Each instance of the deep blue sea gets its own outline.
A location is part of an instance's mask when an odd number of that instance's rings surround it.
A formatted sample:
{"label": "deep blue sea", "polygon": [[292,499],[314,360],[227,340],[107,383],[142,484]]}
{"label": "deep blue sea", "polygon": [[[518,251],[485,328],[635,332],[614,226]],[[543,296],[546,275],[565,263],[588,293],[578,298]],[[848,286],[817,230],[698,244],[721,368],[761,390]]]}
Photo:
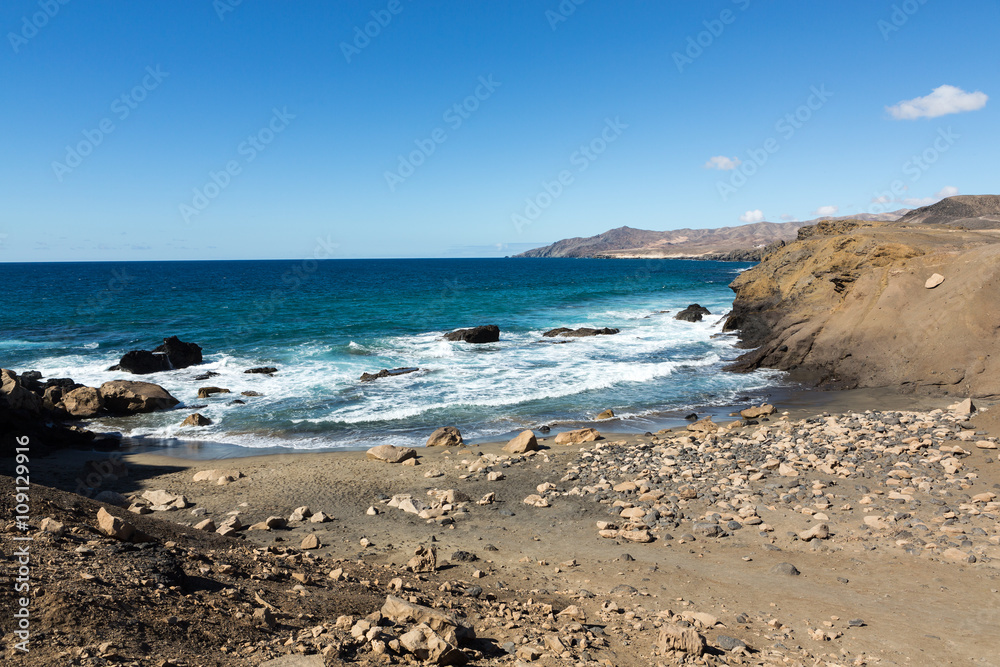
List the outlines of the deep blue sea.
{"label": "deep blue sea", "polygon": [[[209,404],[197,410],[215,422],[204,428],[179,427],[189,410],[90,421],[90,429],[118,432],[145,442],[216,442],[251,448],[365,448],[377,443],[422,444],[432,428],[457,425],[468,440],[499,438],[521,429],[554,423],[573,428],[608,407],[623,419],[601,426],[607,430],[645,430],[680,418],[693,408],[729,405],[748,393],[765,391],[782,381],[778,374],[766,371],[745,375],[720,372],[721,365],[738,355],[733,337],[721,334],[721,321],[733,302],[728,283],[749,264],[674,260],[489,259],[373,260],[0,264],[0,366],[21,372],[37,368],[45,377],[68,377],[93,387],[113,378],[139,379],[163,385],[186,406]],[[129,349],[152,349],[170,334],[203,346],[205,361],[201,366],[143,376],[107,371]],[[445,331],[481,324],[500,325],[500,343],[476,345],[443,341]],[[619,327],[620,335],[565,340],[542,338],[544,330],[562,327]],[[699,324],[676,321],[672,315],[690,303],[699,303],[713,312]],[[362,384],[360,374],[395,367],[420,367],[420,372]],[[197,388],[209,384],[231,389],[233,393],[198,401]],[[245,369],[266,364],[280,368],[273,377],[244,374]],[[229,404],[243,389],[263,393],[241,405]],[[206,382],[192,379],[208,370],[221,374]]]}

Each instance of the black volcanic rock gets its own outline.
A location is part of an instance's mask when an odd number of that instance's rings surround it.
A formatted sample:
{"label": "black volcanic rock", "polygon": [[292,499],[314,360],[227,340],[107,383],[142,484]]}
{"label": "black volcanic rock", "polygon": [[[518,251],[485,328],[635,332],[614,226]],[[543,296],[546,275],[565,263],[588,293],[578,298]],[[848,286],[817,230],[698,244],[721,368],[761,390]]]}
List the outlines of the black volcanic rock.
{"label": "black volcanic rock", "polygon": [[275,373],[279,370],[275,367],[266,366],[268,367],[257,367],[248,369],[243,372],[246,374],[265,374],[270,375]]}
{"label": "black volcanic rock", "polygon": [[180,341],[175,335],[165,339],[164,343],[153,350],[154,353],[165,353],[172,369],[178,369],[202,363],[203,359],[202,354],[202,348],[198,345],[194,343],[188,343]]}
{"label": "black volcanic rock", "polygon": [[711,314],[709,310],[697,304],[692,304],[678,313],[675,317],[675,319],[689,322],[700,322],[704,315],[709,315]]}
{"label": "black volcanic rock", "polygon": [[572,329],[561,327],[543,333],[543,337],[585,337],[603,335],[612,335],[617,334],[621,331],[616,328],[614,329],[605,327],[600,329],[583,327],[585,328]]}
{"label": "black volcanic rock", "polygon": [[482,325],[471,328],[455,330],[444,335],[445,340],[479,344],[495,342],[499,342],[500,328],[496,325]]}
{"label": "black volcanic rock", "polygon": [[372,381],[381,378],[397,376],[415,372],[419,370],[419,368],[411,367],[406,368],[383,369],[376,373],[363,373],[359,380],[366,382]]}
{"label": "black volcanic rock", "polygon": [[165,339],[163,344],[151,351],[143,350],[133,350],[125,353],[117,365],[113,366],[108,370],[117,370],[137,374],[147,374],[164,371],[180,369],[202,363],[202,348],[196,344],[180,341],[175,335]]}

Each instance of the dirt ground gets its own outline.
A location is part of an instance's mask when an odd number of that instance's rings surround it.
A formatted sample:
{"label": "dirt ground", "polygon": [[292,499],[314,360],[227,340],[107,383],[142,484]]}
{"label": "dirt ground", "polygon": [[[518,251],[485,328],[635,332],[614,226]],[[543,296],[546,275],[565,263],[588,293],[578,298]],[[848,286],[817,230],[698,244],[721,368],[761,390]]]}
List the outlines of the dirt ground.
{"label": "dirt ground", "polygon": [[[793,506],[758,504],[769,531],[746,528],[721,537],[692,536],[695,511],[647,544],[599,536],[595,524],[615,520],[620,506],[567,492],[582,455],[614,442],[631,449],[670,437],[603,433],[604,441],[564,447],[546,438],[533,456],[503,458],[502,443],[462,448],[419,450],[419,466],[383,464],[356,452],[283,455],[197,462],[150,454],[66,452],[31,463],[32,652],[15,651],[10,614],[0,619],[8,664],[256,665],[285,654],[317,655],[327,664],[383,664],[412,661],[413,656],[374,654],[342,625],[380,610],[392,579],[401,578],[402,592],[429,606],[456,610],[476,628],[477,642],[464,647],[473,664],[612,665],[696,664],[853,665],[1000,665],[1000,554],[986,540],[976,563],[948,561],[932,549],[915,549],[898,533],[864,533],[864,498],[877,494],[877,479],[846,479],[815,473],[809,480],[828,483],[834,511],[848,506],[830,522],[838,527],[831,539],[805,541],[796,536],[815,522]],[[101,476],[99,487],[133,497],[158,489],[185,496],[189,507],[140,515],[71,493],[94,470]],[[715,617],[688,622],[703,635],[709,650],[701,658],[654,650],[662,624],[695,613]],[[273,516],[287,518],[301,505],[330,516],[327,522],[295,521],[271,530],[241,530],[235,539],[192,528],[206,517],[220,524],[234,512],[245,527]],[[963,460],[968,495],[1000,489],[1000,468],[996,451],[958,442],[970,452]],[[389,505],[388,500],[403,493],[428,503],[432,490],[455,490],[468,497],[441,516],[424,518]],[[96,512],[101,506],[152,536],[151,546],[117,542],[97,532]],[[17,527],[8,501],[2,537],[6,564],[0,580],[3,609],[13,609]],[[1000,436],[1000,409],[972,416],[977,438]],[[435,547],[438,567],[422,574],[405,568],[419,546]],[[211,469],[242,475],[227,484],[193,480],[194,473]],[[575,604],[587,617],[580,630],[567,626],[557,612]],[[554,485],[547,508],[523,503],[546,482]],[[43,516],[66,524],[62,535],[36,530]],[[612,484],[631,479],[611,458],[605,475]],[[998,522],[976,514],[985,539],[1000,534]],[[563,635],[566,651],[546,650],[546,634]],[[13,497],[12,478],[0,476],[3,498]],[[781,563],[790,563],[802,574],[791,576],[773,571]],[[510,649],[539,644],[538,656],[520,655]],[[253,614],[264,606],[273,612],[273,625]],[[320,548],[301,549],[308,534],[319,538]],[[786,415],[786,422],[809,415],[805,406]],[[732,638],[747,645],[733,652],[722,649]],[[850,408],[842,401],[824,408],[835,414]],[[490,467],[470,472],[484,456]],[[485,470],[502,473],[502,479],[489,480]],[[493,503],[476,503],[492,492]],[[328,577],[338,567],[344,579]]]}

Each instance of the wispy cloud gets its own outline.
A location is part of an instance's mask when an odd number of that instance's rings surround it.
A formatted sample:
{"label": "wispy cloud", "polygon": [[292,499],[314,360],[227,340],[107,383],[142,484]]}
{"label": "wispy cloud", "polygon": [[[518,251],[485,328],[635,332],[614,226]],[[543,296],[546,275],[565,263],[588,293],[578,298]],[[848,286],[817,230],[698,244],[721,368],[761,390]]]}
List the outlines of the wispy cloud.
{"label": "wispy cloud", "polygon": [[970,93],[952,85],[943,85],[934,89],[929,95],[899,102],[895,105],[885,107],[894,119],[907,120],[922,118],[933,118],[945,115],[977,110],[983,108],[988,100],[988,96],[980,91]]}
{"label": "wispy cloud", "polygon": [[703,165],[706,169],[729,170],[735,169],[743,162],[737,157],[730,158],[725,156],[713,156]]}
{"label": "wispy cloud", "polygon": [[814,214],[822,217],[835,215],[839,211],[839,207],[834,205],[828,205],[826,206],[822,206],[815,210]]}
{"label": "wispy cloud", "polygon": [[764,220],[764,215],[761,210],[758,209],[754,210],[748,210],[738,218],[745,223],[755,223],[760,222]]}
{"label": "wispy cloud", "polygon": [[958,195],[960,190],[955,186],[944,186],[944,187],[932,196],[924,197],[910,197],[893,199],[887,195],[878,196],[871,199],[872,203],[883,204],[897,203],[909,208],[917,208],[930,205],[938,202],[945,198]]}

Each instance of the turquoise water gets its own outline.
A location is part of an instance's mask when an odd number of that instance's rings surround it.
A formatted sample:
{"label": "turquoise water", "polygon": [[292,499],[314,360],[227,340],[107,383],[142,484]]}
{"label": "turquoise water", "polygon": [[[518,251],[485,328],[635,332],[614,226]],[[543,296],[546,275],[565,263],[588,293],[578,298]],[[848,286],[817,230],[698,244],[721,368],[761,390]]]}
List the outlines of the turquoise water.
{"label": "turquoise water", "polygon": [[[720,372],[721,365],[738,355],[732,336],[721,336],[721,319],[733,302],[728,283],[749,264],[669,260],[485,259],[378,260],[13,264],[0,264],[0,365],[19,371],[37,369],[47,377],[69,377],[89,385],[124,377],[160,383],[185,404],[214,420],[209,428],[180,428],[179,423],[190,410],[93,421],[90,427],[155,440],[210,441],[247,447],[362,448],[376,443],[421,444],[430,430],[442,425],[457,425],[468,439],[501,437],[513,431],[554,422],[568,426],[585,422],[607,407],[623,418],[613,428],[645,430],[695,407],[732,404],[736,398],[781,382],[774,372],[739,375]],[[107,371],[128,349],[152,349],[170,334],[203,346],[205,365],[141,377]],[[498,324],[501,342],[478,346],[441,340],[445,331],[480,324]],[[577,339],[560,344],[540,336],[545,330],[560,327],[619,327],[619,335]],[[696,301],[714,314],[695,324],[675,321],[672,314]],[[361,373],[406,366],[422,369],[417,373],[361,384]],[[230,388],[234,393],[198,401],[197,388],[208,384]],[[280,368],[274,377],[243,374],[244,369],[265,364]],[[244,389],[264,394],[242,405],[229,404]],[[210,370],[220,374],[205,382],[193,377]]]}

